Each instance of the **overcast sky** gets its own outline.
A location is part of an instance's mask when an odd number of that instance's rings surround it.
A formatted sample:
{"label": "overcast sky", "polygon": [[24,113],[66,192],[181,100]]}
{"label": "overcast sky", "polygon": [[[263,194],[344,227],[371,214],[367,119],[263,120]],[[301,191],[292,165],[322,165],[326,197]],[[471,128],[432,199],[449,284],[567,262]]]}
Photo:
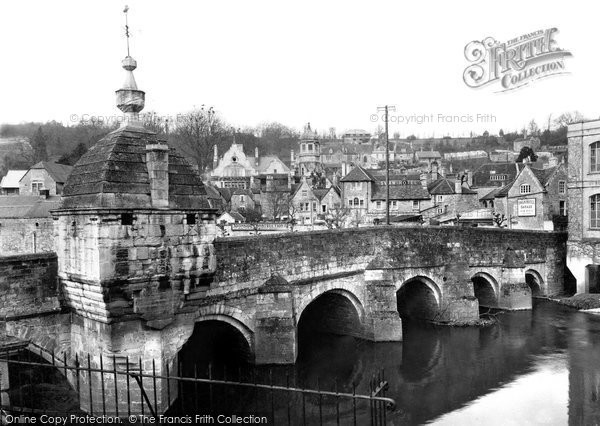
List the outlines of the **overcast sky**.
{"label": "overcast sky", "polygon": [[[0,2],[0,39],[2,43],[2,65],[0,69],[0,122],[43,121],[54,119],[68,124],[73,116],[109,116],[117,113],[114,96],[125,75],[119,64],[125,53],[123,5],[130,5],[131,54],[139,63],[135,73],[139,88],[146,91],[146,108],[168,116],[203,104],[215,107],[230,124],[251,127],[265,121],[277,121],[298,128],[309,120],[318,130],[360,128],[373,131],[378,125],[370,120],[378,105],[393,104],[400,115],[435,114],[434,122],[419,125],[391,124],[390,132],[398,131],[403,135],[456,135],[474,132],[520,129],[533,117],[542,125],[550,115],[577,109],[592,119],[600,116],[600,107],[596,97],[600,92],[598,37],[595,32],[600,9],[600,2],[550,1],[455,2],[243,1],[43,1]],[[574,55],[564,61],[569,74],[542,79],[516,91],[497,93],[499,86],[473,89],[463,84],[463,72],[468,63],[464,57],[465,44],[490,36],[503,42],[532,31],[557,27],[556,44]],[[496,122],[442,124],[437,115],[463,115],[494,114]]]}

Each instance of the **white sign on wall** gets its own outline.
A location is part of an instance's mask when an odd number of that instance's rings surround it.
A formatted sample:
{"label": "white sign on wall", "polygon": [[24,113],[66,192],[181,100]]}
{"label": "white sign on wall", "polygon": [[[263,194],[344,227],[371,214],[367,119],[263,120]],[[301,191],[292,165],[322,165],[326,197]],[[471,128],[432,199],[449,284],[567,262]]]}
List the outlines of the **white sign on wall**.
{"label": "white sign on wall", "polygon": [[517,216],[536,216],[536,206],[535,199],[518,199],[517,202]]}

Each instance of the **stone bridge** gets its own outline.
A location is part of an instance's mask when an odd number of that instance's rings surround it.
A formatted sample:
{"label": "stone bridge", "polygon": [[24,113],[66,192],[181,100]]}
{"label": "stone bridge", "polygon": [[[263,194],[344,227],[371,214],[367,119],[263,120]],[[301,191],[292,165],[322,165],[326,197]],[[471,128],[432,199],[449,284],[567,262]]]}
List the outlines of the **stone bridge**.
{"label": "stone bridge", "polygon": [[[199,325],[216,324],[234,331],[245,342],[251,360],[258,364],[294,363],[298,353],[298,334],[304,323],[326,332],[348,334],[374,341],[397,341],[402,339],[402,318],[410,317],[445,323],[475,323],[479,317],[480,306],[508,309],[532,309],[532,295],[554,295],[562,292],[567,234],[561,233],[474,228],[432,227],[379,227],[218,239],[210,250],[216,264],[210,279],[198,280],[192,285],[183,283],[167,285],[158,279],[152,288],[142,286],[136,281],[127,284],[135,290],[124,290],[125,281],[116,281],[99,293],[89,283],[76,290],[56,279],[56,254],[0,258],[0,314],[4,317],[5,333],[69,359],[91,356],[97,366],[99,354],[115,358],[121,367],[127,355],[135,366],[140,358],[147,369],[155,361],[160,374],[168,364],[170,371],[177,371],[178,357],[186,342],[192,341]],[[170,405],[163,384],[159,383],[160,407],[163,411]],[[110,316],[99,318],[98,307],[104,303]],[[81,304],[74,310],[72,301],[76,296]],[[85,395],[81,395],[82,408],[86,408]]]}

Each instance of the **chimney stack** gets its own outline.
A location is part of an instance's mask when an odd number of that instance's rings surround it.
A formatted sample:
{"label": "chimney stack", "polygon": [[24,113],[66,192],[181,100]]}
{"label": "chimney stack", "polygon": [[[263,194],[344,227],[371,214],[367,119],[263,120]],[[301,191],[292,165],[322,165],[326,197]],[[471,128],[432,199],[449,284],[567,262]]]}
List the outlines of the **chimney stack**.
{"label": "chimney stack", "polygon": [[163,141],[157,141],[157,143],[146,145],[146,164],[150,181],[151,199],[152,208],[169,208],[169,178],[168,174],[169,152],[168,145]]}
{"label": "chimney stack", "polygon": [[461,176],[457,176],[455,180],[455,194],[461,194],[462,192],[462,185]]}

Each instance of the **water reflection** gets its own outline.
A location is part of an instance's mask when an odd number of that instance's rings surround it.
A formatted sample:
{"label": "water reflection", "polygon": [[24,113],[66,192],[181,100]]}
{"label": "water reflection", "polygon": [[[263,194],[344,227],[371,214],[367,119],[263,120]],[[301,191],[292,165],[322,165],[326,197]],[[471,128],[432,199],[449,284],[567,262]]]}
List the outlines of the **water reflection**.
{"label": "water reflection", "polygon": [[[388,395],[397,400],[398,408],[388,419],[391,425],[432,424],[564,424],[579,425],[600,424],[600,318],[566,309],[547,302],[535,302],[534,310],[499,314],[498,325],[484,328],[448,328],[408,322],[404,322],[404,341],[396,343],[372,343],[346,336],[306,334],[299,340],[300,354],[297,365],[285,367],[258,367],[251,373],[261,381],[272,380],[281,383],[289,382],[304,387],[337,388],[342,391],[351,391],[354,384],[359,392],[367,392],[369,379],[382,367],[390,384]],[[252,395],[247,395],[247,406],[257,405]]]}

